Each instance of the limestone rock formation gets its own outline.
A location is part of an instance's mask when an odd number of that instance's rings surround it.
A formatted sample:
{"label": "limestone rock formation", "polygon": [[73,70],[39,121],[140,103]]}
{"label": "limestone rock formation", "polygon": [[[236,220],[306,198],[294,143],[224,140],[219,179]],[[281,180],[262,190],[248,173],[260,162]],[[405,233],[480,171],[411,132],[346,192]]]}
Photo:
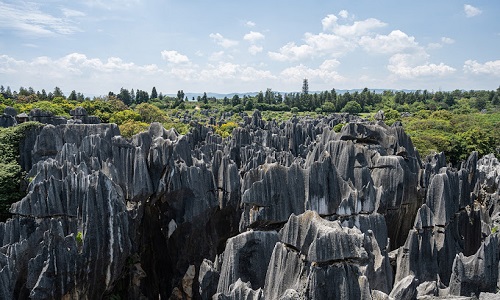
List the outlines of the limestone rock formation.
{"label": "limestone rock formation", "polygon": [[[20,163],[29,178],[27,195],[11,206],[12,219],[0,224],[0,299],[120,298],[139,299],[356,299],[425,299],[459,297],[493,297],[499,285],[500,163],[492,154],[481,158],[474,152],[458,169],[447,165],[443,153],[421,159],[401,125],[386,126],[381,115],[376,122],[369,122],[344,114],[326,116],[315,119],[295,117],[285,122],[265,121],[257,110],[252,116],[241,115],[243,121],[228,139],[218,136],[212,129],[192,122],[192,131],[184,136],[155,122],[147,130],[129,139],[122,137],[115,124],[85,124],[98,122],[87,115],[84,109],[78,108],[72,111],[73,120],[63,120],[40,111],[33,111],[30,117],[49,124],[30,131],[20,145]],[[332,129],[339,123],[347,123],[338,133]],[[191,116],[179,113],[187,122]]]}

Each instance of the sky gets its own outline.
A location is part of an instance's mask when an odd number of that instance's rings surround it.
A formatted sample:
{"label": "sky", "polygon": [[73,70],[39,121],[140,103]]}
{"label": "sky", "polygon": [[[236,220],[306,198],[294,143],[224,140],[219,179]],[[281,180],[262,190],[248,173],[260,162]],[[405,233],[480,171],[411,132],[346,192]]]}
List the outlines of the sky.
{"label": "sky", "polygon": [[150,91],[153,87],[165,94],[176,94],[179,89],[187,93],[239,93],[264,91],[268,88],[282,92],[300,91],[304,77],[308,79],[310,92],[337,89],[426,89],[430,91],[472,90],[495,90],[500,84],[500,0],[423,0],[419,1],[393,0],[265,0],[244,1],[234,0],[209,1],[205,0],[50,0],[38,1],[0,0],[0,84],[17,91],[21,87],[52,91],[58,85],[67,96],[73,90],[88,95],[106,95],[110,91],[117,93],[121,88]]}

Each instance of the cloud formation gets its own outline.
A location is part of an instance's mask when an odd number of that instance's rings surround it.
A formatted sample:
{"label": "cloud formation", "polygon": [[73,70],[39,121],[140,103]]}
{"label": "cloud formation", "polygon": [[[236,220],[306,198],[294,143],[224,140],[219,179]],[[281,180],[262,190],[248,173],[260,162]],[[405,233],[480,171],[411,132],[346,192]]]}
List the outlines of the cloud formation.
{"label": "cloud formation", "polygon": [[252,21],[247,21],[245,24],[245,26],[249,27],[252,28],[250,27],[255,27],[256,25],[256,23]]}
{"label": "cloud formation", "polygon": [[314,69],[301,64],[297,66],[291,67],[284,69],[281,73],[281,78],[287,78],[287,80],[297,81],[300,82],[303,78],[307,78],[312,81],[321,81],[325,83],[332,83],[344,81],[345,79],[343,76],[339,75],[336,69],[340,64],[339,60],[334,59],[329,60],[325,60],[318,68]]}
{"label": "cloud formation", "polygon": [[[86,93],[93,93],[97,94],[99,90],[108,90],[118,89],[122,86],[144,85],[149,88],[151,83],[157,80],[164,71],[154,64],[138,65],[132,62],[128,62],[116,57],[110,57],[105,60],[97,58],[93,58],[81,53],[71,53],[62,57],[56,59],[45,56],[40,56],[28,61],[16,59],[7,55],[0,55],[0,74],[8,74],[10,80],[15,79],[20,80],[24,85],[37,86],[44,88],[56,85],[64,89],[80,89]],[[78,82],[79,86],[75,87],[75,82]],[[140,78],[136,74],[141,74]]]}
{"label": "cloud formation", "polygon": [[[335,14],[330,14],[321,20],[323,31],[317,34],[309,33],[304,33],[304,38],[305,44],[298,45],[294,42],[290,42],[280,48],[279,51],[270,51],[268,54],[271,59],[279,61],[296,61],[308,58],[328,56],[333,57],[340,57],[355,50],[360,44],[360,39],[365,39],[364,44],[368,48],[370,42],[366,39],[373,39],[376,30],[386,26],[385,23],[373,18],[360,21],[356,21],[350,24],[338,24],[339,18]],[[346,11],[342,11],[338,14],[343,19],[347,18],[350,14]]]}
{"label": "cloud formation", "polygon": [[268,54],[271,59],[278,61],[295,61],[304,59],[310,57],[314,52],[314,48],[309,45],[301,45],[297,46],[294,42],[290,42],[280,48],[278,52],[269,52]]}
{"label": "cloud formation", "polygon": [[390,54],[393,53],[403,52],[419,48],[418,43],[416,42],[414,37],[410,37],[405,33],[399,30],[393,30],[387,35],[377,35],[373,37],[369,36],[364,36],[360,38],[359,43],[364,49],[366,51],[372,53]]}
{"label": "cloud formation", "polygon": [[389,60],[388,70],[395,75],[405,79],[412,79],[420,77],[441,77],[455,73],[456,69],[443,63],[436,64],[425,61],[428,56],[426,53],[422,52],[418,54],[394,54]]}
{"label": "cloud formation", "polygon": [[37,4],[33,3],[20,2],[15,4],[0,2],[0,29],[14,30],[16,32],[35,37],[41,37],[57,35],[59,34],[66,35],[81,31],[68,17],[67,15],[72,15],[79,14],[81,13],[73,10],[62,10],[63,14],[65,14],[66,18],[60,18],[44,12],[41,10]]}
{"label": "cloud formation", "polygon": [[250,31],[250,32],[244,35],[243,39],[252,43],[254,43],[260,40],[261,40],[265,39],[265,35],[259,32]]}
{"label": "cloud formation", "polygon": [[212,33],[208,36],[211,38],[219,45],[225,48],[228,48],[236,46],[239,44],[238,41],[232,40],[225,38],[219,33]]}
{"label": "cloud formation", "polygon": [[463,71],[467,73],[478,74],[476,75],[482,74],[487,75],[500,76],[500,60],[490,61],[484,63],[480,63],[475,60],[467,60],[464,64]]}
{"label": "cloud formation", "polygon": [[464,4],[464,11],[466,15],[466,17],[470,18],[473,17],[480,15],[483,12],[480,9],[468,4]]}
{"label": "cloud formation", "polygon": [[255,55],[263,51],[263,47],[261,46],[255,45],[251,45],[248,49],[249,53],[253,55]]}
{"label": "cloud formation", "polygon": [[185,63],[189,62],[189,58],[187,56],[183,55],[178,52],[174,50],[166,51],[168,50],[164,50],[160,52],[163,59],[171,63],[177,64],[181,63]]}

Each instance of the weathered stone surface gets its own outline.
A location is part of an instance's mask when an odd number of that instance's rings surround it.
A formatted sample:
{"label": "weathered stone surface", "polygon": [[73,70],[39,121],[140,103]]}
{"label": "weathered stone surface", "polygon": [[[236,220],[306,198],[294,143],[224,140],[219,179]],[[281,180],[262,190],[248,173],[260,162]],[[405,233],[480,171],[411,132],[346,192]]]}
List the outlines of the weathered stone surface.
{"label": "weathered stone surface", "polygon": [[301,277],[302,273],[306,270],[307,263],[300,258],[300,253],[280,242],[275,245],[267,271],[264,289],[264,299],[277,299],[286,294],[288,290],[301,290],[304,288]]}
{"label": "weathered stone surface", "polygon": [[17,121],[16,121],[15,117],[5,113],[4,113],[0,115],[0,127],[4,127],[3,128],[14,126],[17,125]]}
{"label": "weathered stone surface", "polygon": [[[73,112],[73,124],[49,125],[30,131],[21,145],[21,163],[30,180],[27,196],[12,206],[13,218],[0,225],[0,298],[100,298],[116,295],[124,299],[211,299],[358,299],[430,299],[493,292],[498,284],[498,238],[496,232],[500,223],[499,184],[500,165],[493,155],[480,159],[475,152],[457,170],[447,165],[443,153],[431,156],[422,161],[400,125],[388,127],[381,121],[369,123],[343,114],[314,119],[295,117],[288,122],[264,121],[258,111],[251,117],[242,114],[242,127],[235,129],[230,138],[221,138],[210,128],[198,124],[189,113],[179,112],[177,117],[191,123],[193,131],[183,136],[154,122],[146,131],[128,139],[121,137],[117,126],[112,124],[83,125],[85,111],[78,109]],[[231,114],[218,112],[221,118],[214,118],[214,124],[227,121]],[[334,132],[332,126],[350,121],[340,132]],[[33,112],[34,117],[55,121],[42,112]]]}
{"label": "weathered stone surface", "polygon": [[30,111],[29,116],[29,120],[32,121],[40,122],[41,123],[55,125],[55,126],[60,125],[67,124],[68,122],[66,118],[58,116],[54,116],[51,112],[40,110],[42,109],[35,108]]}
{"label": "weathered stone surface", "polygon": [[236,282],[229,287],[229,291],[225,293],[217,293],[212,299],[223,300],[258,300],[263,299],[262,294],[262,289],[253,290],[249,282],[243,282],[240,278]]}
{"label": "weathered stone surface", "polygon": [[202,299],[211,299],[213,295],[217,292],[217,287],[219,280],[220,275],[220,271],[216,269],[216,268],[212,262],[206,259],[205,258],[200,266],[198,281],[199,283],[199,294]]}
{"label": "weathered stone surface", "polygon": [[[438,265],[438,253],[436,243],[432,231],[433,228],[426,228],[419,230],[411,230],[405,243],[399,250],[397,261],[397,269],[395,277],[395,282],[402,280],[408,276],[413,275],[422,282],[425,281],[436,281],[439,270]],[[425,211],[425,205],[418,211],[420,212]]]}
{"label": "weathered stone surface", "polygon": [[265,275],[263,271],[267,268],[274,246],[278,241],[278,234],[273,231],[268,232],[256,231],[250,231],[238,235],[232,238],[228,239],[224,255],[224,259],[220,274],[220,278],[217,289],[217,293],[227,293],[230,289],[230,285],[240,279],[244,282],[250,282],[253,289],[258,289],[264,287]]}
{"label": "weathered stone surface", "polygon": [[417,279],[413,275],[409,275],[396,282],[389,296],[390,297],[395,299],[408,300],[412,300],[416,299],[417,293],[417,288],[419,284]]}
{"label": "weathered stone surface", "polygon": [[371,296],[372,298],[372,300],[392,300],[395,299],[391,297],[385,293],[377,290],[372,290]]}
{"label": "weathered stone surface", "polygon": [[[277,164],[262,166],[263,178],[261,181],[254,182],[251,187],[243,193],[242,200],[244,207],[240,228],[243,230],[249,226],[254,227],[264,226],[275,223],[285,223],[291,213],[299,214],[305,211],[304,203],[305,191],[305,177],[304,172],[299,166],[295,164],[288,168]],[[289,188],[293,185],[293,189]]]}
{"label": "weathered stone surface", "polygon": [[417,299],[421,299],[427,297],[437,296],[439,295],[439,291],[437,283],[434,281],[428,281],[421,283],[417,288]]}
{"label": "weathered stone surface", "polygon": [[492,235],[487,237],[485,241],[474,255],[467,257],[461,253],[456,256],[454,262],[449,286],[451,295],[458,295],[467,296],[472,294],[479,295],[480,292],[496,292],[497,287],[499,255],[498,242],[498,235]]}
{"label": "weathered stone surface", "polygon": [[17,113],[16,109],[10,106],[9,106],[5,107],[5,108],[3,113],[10,116],[14,117],[18,114]]}
{"label": "weathered stone surface", "polygon": [[[336,299],[369,297],[372,285],[380,289],[389,290],[392,274],[386,253],[380,249],[376,240],[369,229],[365,235],[357,228],[344,227],[339,221],[328,221],[321,218],[315,211],[308,211],[298,216],[292,215],[280,232],[280,242],[275,246],[266,277],[266,283],[264,287],[264,295],[266,299],[276,299],[287,296],[284,294],[294,290],[293,295],[309,299]],[[331,284],[325,285],[321,282],[328,282]]]}

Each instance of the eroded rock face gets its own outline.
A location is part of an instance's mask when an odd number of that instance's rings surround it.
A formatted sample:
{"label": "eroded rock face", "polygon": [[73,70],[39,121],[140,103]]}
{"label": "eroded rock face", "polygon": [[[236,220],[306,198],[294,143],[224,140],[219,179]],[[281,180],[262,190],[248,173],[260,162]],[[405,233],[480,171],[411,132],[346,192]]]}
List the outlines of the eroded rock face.
{"label": "eroded rock face", "polygon": [[[27,196],[11,206],[13,218],[0,225],[0,299],[31,298],[41,299],[66,298],[97,299],[115,295],[123,298],[204,299],[412,299],[418,297],[478,296],[497,291],[499,260],[498,231],[500,224],[500,165],[493,154],[480,159],[474,152],[458,170],[449,167],[443,154],[437,154],[422,161],[401,126],[386,127],[381,118],[374,124],[344,114],[314,119],[296,117],[282,124],[264,121],[259,111],[246,117],[230,138],[223,139],[207,127],[195,124],[191,133],[183,136],[154,122],[148,130],[129,139],[122,138],[115,124],[74,124],[82,122],[92,123],[84,110],[79,108],[72,112],[73,124],[49,125],[29,132],[21,145],[21,163],[30,179]],[[41,112],[34,112],[32,116],[57,122]],[[340,132],[333,132],[333,125],[348,122]]]}

